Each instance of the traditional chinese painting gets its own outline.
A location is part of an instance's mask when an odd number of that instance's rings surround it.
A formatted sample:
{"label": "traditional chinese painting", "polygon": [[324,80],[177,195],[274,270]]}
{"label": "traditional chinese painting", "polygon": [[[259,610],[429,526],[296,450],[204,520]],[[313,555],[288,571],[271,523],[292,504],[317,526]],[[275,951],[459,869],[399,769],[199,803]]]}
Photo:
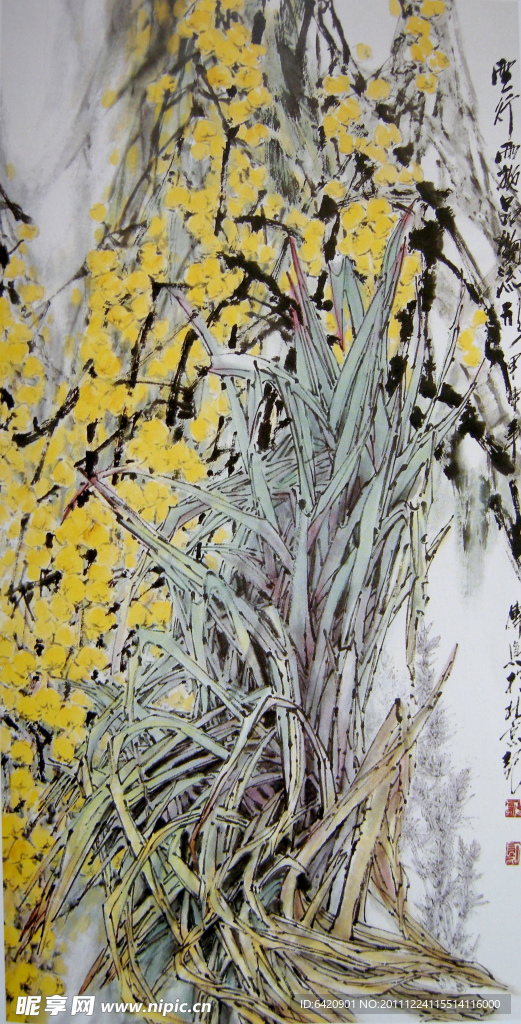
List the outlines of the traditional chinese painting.
{"label": "traditional chinese painting", "polygon": [[6,1019],[277,1024],[388,1018],[386,1008],[433,1020],[475,1019],[517,1003],[519,933],[511,917],[521,875],[521,501],[519,486],[517,361],[521,352],[521,267],[517,4],[506,0],[74,0],[4,0],[0,193],[0,521],[2,525],[0,641]]}

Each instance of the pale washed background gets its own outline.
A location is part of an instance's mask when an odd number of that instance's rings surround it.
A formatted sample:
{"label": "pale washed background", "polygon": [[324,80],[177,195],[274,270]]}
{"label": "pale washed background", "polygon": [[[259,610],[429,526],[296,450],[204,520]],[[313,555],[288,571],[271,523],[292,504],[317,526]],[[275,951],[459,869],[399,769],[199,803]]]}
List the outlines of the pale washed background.
{"label": "pale washed background", "polygon": [[[98,101],[107,87],[118,82],[121,63],[117,41],[117,20],[125,15],[125,0],[0,0],[0,149],[1,177],[13,199],[22,204],[41,229],[33,252],[48,295],[60,290],[82,262],[86,251],[94,245],[94,225],[87,215],[91,204],[100,200],[114,170],[108,160],[118,129],[118,107],[103,112]],[[508,639],[505,628],[510,605],[521,598],[521,586],[511,566],[503,539],[492,527],[481,582],[463,572],[456,531],[445,541],[431,568],[428,616],[434,635],[441,635],[439,667],[456,641],[459,645],[458,658],[446,691],[445,703],[452,721],[459,724],[450,750],[455,768],[471,767],[473,794],[465,839],[477,838],[481,846],[479,890],[488,902],[470,920],[471,931],[480,937],[476,958],[512,989],[512,1016],[495,1018],[521,1024],[521,868],[507,868],[504,863],[506,841],[521,838],[521,820],[504,818],[504,803],[510,791],[502,773],[500,734],[504,731],[505,683]],[[490,83],[491,67],[499,57],[519,58],[517,0],[457,0],[469,69],[478,97],[481,128],[493,154],[505,137],[501,129],[492,130],[496,97]],[[364,41],[373,47],[375,67],[386,57],[396,20],[388,15],[387,0],[337,0],[337,7],[351,46]],[[101,943],[101,918],[83,935],[80,919],[68,955],[68,992],[75,995]],[[109,1015],[91,1017],[75,1016],[71,1021],[109,1022]],[[5,183],[5,166],[14,165],[15,178]],[[521,141],[521,110],[516,114],[517,136]],[[404,632],[400,621],[395,632],[401,643]],[[66,307],[58,300],[55,313],[59,317]],[[69,1024],[68,1014],[60,1014],[56,1021]],[[370,1016],[375,1023],[392,1018]],[[106,990],[104,1001],[115,997]],[[402,663],[397,649],[396,664]]]}

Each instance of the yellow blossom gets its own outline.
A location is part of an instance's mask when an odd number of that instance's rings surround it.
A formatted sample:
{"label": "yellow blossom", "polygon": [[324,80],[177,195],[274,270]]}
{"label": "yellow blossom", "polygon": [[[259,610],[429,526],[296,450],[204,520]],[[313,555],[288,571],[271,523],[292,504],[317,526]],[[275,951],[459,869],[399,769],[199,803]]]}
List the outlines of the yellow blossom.
{"label": "yellow blossom", "polygon": [[431,18],[443,14],[446,6],[444,0],[424,0],[424,1],[420,10],[421,15],[426,18]]}
{"label": "yellow blossom", "polygon": [[425,74],[419,74],[416,78],[416,87],[419,91],[433,94],[436,90],[438,81],[436,75],[429,73]]}
{"label": "yellow blossom", "polygon": [[54,737],[51,747],[52,755],[57,761],[68,763],[73,759],[75,752],[75,747],[72,741],[65,735],[59,735]]}
{"label": "yellow blossom", "polygon": [[111,250],[102,250],[96,249],[90,251],[87,256],[87,266],[92,275],[99,275],[107,272],[115,267],[117,263],[117,254]]}
{"label": "yellow blossom", "polygon": [[91,207],[90,212],[90,216],[94,221],[101,222],[105,220],[107,211],[105,205],[101,203],[96,203]]}
{"label": "yellow blossom", "polygon": [[233,82],[232,74],[227,66],[215,65],[209,69],[207,73],[208,83],[215,89],[227,89],[231,87]]}
{"label": "yellow blossom", "polygon": [[429,60],[429,65],[433,72],[439,72],[447,69],[450,65],[450,61],[446,54],[438,50],[433,53]]}
{"label": "yellow blossom", "polygon": [[386,100],[390,94],[391,88],[388,82],[380,78],[370,80],[366,92],[366,96],[370,99],[376,101]]}
{"label": "yellow blossom", "polygon": [[339,95],[350,91],[351,87],[351,82],[347,75],[339,75],[335,76],[326,76],[323,83],[323,88],[327,95]]}
{"label": "yellow blossom", "polygon": [[117,94],[115,90],[111,89],[106,91],[103,95],[101,102],[102,106],[107,109],[113,106],[117,99]]}
{"label": "yellow blossom", "polygon": [[30,744],[24,740],[17,740],[12,745],[10,752],[11,759],[27,765],[32,764],[34,757],[34,751]]}

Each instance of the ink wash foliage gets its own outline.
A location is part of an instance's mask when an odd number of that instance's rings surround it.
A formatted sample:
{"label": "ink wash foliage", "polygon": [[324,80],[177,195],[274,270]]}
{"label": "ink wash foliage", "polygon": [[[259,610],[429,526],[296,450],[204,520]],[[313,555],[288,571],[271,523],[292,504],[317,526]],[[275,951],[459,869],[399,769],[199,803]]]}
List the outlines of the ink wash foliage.
{"label": "ink wash foliage", "polygon": [[[116,980],[124,1000],[156,1003],[175,977],[215,1001],[214,1021],[316,1020],[300,999],[361,993],[430,996],[440,986],[484,986],[494,979],[474,961],[462,928],[471,909],[475,848],[461,847],[439,876],[458,921],[431,898],[419,923],[410,908],[401,854],[402,819],[418,757],[420,786],[435,729],[443,727],[437,705],[456,653],[436,682],[430,678],[424,622],[429,567],[451,524],[432,527],[434,502],[464,485],[466,444],[480,445],[494,513],[517,560],[518,515],[510,385],[495,303],[464,237],[463,210],[492,242],[499,224],[457,33],[455,4],[438,0],[392,4],[398,22],[389,64],[365,77],[331,3],[276,4],[262,9],[236,0],[140,3],[110,37],[127,45],[125,81],[102,97],[106,110],[119,103],[126,125],[108,200],[93,207],[99,242],[70,280],[75,337],[63,346],[20,253],[33,232],[29,218],[4,195],[2,212],[4,286],[0,306],[9,366],[1,393],[6,471],[1,490],[10,526],[1,656],[7,725],[4,832],[9,923],[7,994],[37,990],[47,972],[57,987],[61,966],[52,945],[88,892],[100,894],[107,942],[86,976],[84,989]],[[404,623],[404,655],[417,698],[392,702],[372,736],[365,736],[377,668],[391,624]],[[450,783],[455,821],[466,786],[463,777]],[[389,931],[373,925],[375,904],[389,914]]]}
{"label": "ink wash foliage", "polygon": [[[466,930],[473,911],[483,903],[483,896],[475,891],[475,883],[480,879],[476,872],[476,864],[480,854],[479,844],[475,840],[465,843],[460,830],[468,819],[468,805],[471,798],[470,769],[453,770],[448,745],[452,737],[447,712],[441,703],[434,711],[417,744],[415,772],[404,827],[404,856],[411,850],[415,870],[423,884],[425,895],[421,906],[423,927],[450,951],[466,959],[474,955],[478,944]],[[420,704],[424,701],[434,681],[434,664],[441,637],[430,637],[430,628],[421,625],[418,635],[418,653],[416,669],[416,687]]]}

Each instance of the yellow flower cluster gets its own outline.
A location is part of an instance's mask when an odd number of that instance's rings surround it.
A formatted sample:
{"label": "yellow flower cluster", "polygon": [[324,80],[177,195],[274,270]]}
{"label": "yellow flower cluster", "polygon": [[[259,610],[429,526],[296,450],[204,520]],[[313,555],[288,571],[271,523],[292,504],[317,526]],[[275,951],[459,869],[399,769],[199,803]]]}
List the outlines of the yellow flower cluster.
{"label": "yellow flower cluster", "polygon": [[459,333],[457,340],[457,344],[464,366],[471,368],[477,368],[483,359],[484,342],[483,329],[489,321],[486,312],[481,309],[477,309],[473,316],[470,326]]}
{"label": "yellow flower cluster", "polygon": [[390,358],[395,354],[399,346],[401,325],[397,316],[408,304],[416,300],[416,277],[422,270],[420,254],[416,251],[407,254],[404,259],[393,305],[391,318],[388,330],[389,349],[388,354]]}
{"label": "yellow flower cluster", "polygon": [[[278,129],[263,64],[266,48],[255,44],[242,16],[243,0],[156,0],[139,8],[129,44],[128,65],[142,71],[159,38],[168,40],[164,63],[142,79],[147,124],[152,121],[160,144],[150,159],[140,131],[128,133],[128,146],[109,157],[118,167],[117,186],[90,209],[99,246],[87,254],[82,281],[70,293],[77,333],[66,338],[58,364],[48,356],[52,325],[38,307],[44,294],[25,258],[33,229],[23,225],[3,276],[21,296],[16,308],[5,293],[0,297],[0,368],[2,391],[0,445],[0,521],[5,539],[0,558],[6,584],[0,594],[0,682],[3,705],[16,723],[16,733],[2,729],[2,748],[8,759],[4,831],[9,999],[23,992],[45,994],[46,975],[57,993],[59,961],[51,946],[37,958],[32,944],[15,960],[24,914],[42,894],[36,884],[21,911],[22,893],[54,837],[45,826],[34,824],[44,790],[59,765],[75,771],[81,764],[93,702],[85,692],[111,673],[115,628],[171,628],[172,608],[166,585],[137,572],[140,547],[78,471],[87,451],[101,454],[95,469],[125,504],[153,528],[160,528],[177,502],[176,481],[199,482],[206,476],[205,451],[214,444],[229,405],[219,377],[207,372],[210,358],[170,296],[171,283],[210,321],[213,335],[222,345],[252,346],[248,328],[266,315],[277,291],[290,291],[292,274],[288,234],[292,235],[304,273],[315,279],[328,270],[323,249],[337,218],[336,252],[349,255],[363,281],[368,302],[397,216],[390,202],[423,176],[419,165],[400,166],[393,151],[402,144],[401,132],[378,111],[391,95],[391,84],[381,77],[370,77],[364,95],[355,94],[347,74],[329,74],[321,84],[319,129],[324,148],[323,176],[317,189],[297,169],[292,197],[277,193],[267,171],[266,146],[273,141],[288,155],[293,143]],[[443,0],[424,0],[419,13],[407,21],[411,59],[419,64],[417,88],[429,91],[448,60],[436,47],[436,18],[443,13]],[[398,313],[413,299],[420,260],[415,253],[405,257],[389,329],[390,355],[399,337]],[[345,165],[361,153],[374,165],[364,198],[347,193]],[[179,400],[190,403],[173,433],[166,412],[180,366]],[[458,339],[464,363],[475,366],[478,321]],[[206,563],[219,571],[219,545],[230,539],[227,530],[214,532]],[[183,83],[168,70],[181,45],[188,54]],[[177,530],[172,542],[182,549],[188,542],[197,521]],[[194,694],[180,689],[170,705],[190,711]],[[100,101],[105,110],[122,101],[124,90],[109,89]],[[352,336],[348,325],[334,352],[341,363]],[[334,313],[324,314],[328,334],[339,336]],[[330,221],[320,213],[324,197],[335,201]],[[370,59],[369,47],[360,46],[358,60]]]}
{"label": "yellow flower cluster", "polygon": [[388,201],[383,198],[373,198],[366,202],[362,200],[351,203],[342,213],[341,221],[344,234],[338,246],[340,252],[349,256],[355,264],[358,273],[371,281],[370,288],[381,267],[382,259],[388,239],[397,219]]}
{"label": "yellow flower cluster", "polygon": [[[69,338],[65,347],[62,381],[48,371],[49,329],[36,308],[44,289],[27,273],[23,240],[5,270],[21,300],[15,307],[5,293],[0,299],[1,411],[0,522],[3,528],[0,560],[4,582],[0,595],[0,684],[2,705],[16,724],[15,733],[2,726],[2,750],[7,757],[4,826],[4,865],[8,1003],[22,993],[60,993],[61,983],[54,972],[63,973],[51,934],[44,950],[35,951],[39,935],[18,953],[24,918],[43,893],[36,884],[27,897],[25,890],[53,838],[43,825],[34,824],[54,766],[73,764],[82,754],[88,713],[93,707],[81,684],[108,671],[116,611],[124,591],[126,574],[136,565],[139,544],[116,526],[113,514],[92,494],[85,505],[73,498],[82,481],[74,466],[88,447],[105,442],[123,415],[144,414],[123,452],[124,459],[140,462],[149,469],[198,480],[205,472],[197,450],[183,439],[174,442],[164,423],[144,413],[151,394],[145,382],[130,388],[122,381],[128,375],[132,349],[152,308],[152,279],[157,280],[166,265],[164,225],[152,215],[129,272],[120,253],[104,247],[88,254],[86,287],[87,325],[82,335]],[[178,367],[181,340],[170,342],[168,318],[155,319],[142,353],[145,377],[164,350],[170,376]],[[127,628],[139,621],[159,627],[167,625],[172,613],[165,588],[155,588],[131,603]],[[138,489],[141,498],[132,505],[148,520],[160,524],[175,500],[170,483],[151,480]],[[200,345],[194,345],[185,372],[194,378],[205,355]],[[83,297],[77,288],[70,298],[77,305]],[[211,409],[203,409],[203,416],[216,418]],[[224,411],[221,395],[214,404]],[[51,421],[51,430],[38,428]]]}
{"label": "yellow flower cluster", "polygon": [[[23,953],[17,952],[21,936],[20,928],[11,922],[17,920],[17,907],[11,896],[9,886],[4,893],[4,941],[6,953],[5,982],[5,995],[6,1019],[15,1021],[17,998],[21,995],[37,995],[43,997],[64,993],[64,985],[62,979],[66,969],[59,952],[55,948],[55,935],[50,931],[42,951],[36,951],[41,937],[41,931],[34,936],[34,940],[25,947]],[[26,841],[21,839],[13,852],[13,857],[19,858],[18,864],[34,865],[25,846]],[[34,886],[25,905],[35,907],[42,895],[40,886]],[[34,847],[28,843],[33,851]]]}
{"label": "yellow flower cluster", "polygon": [[[323,116],[322,125],[326,138],[333,141],[337,147],[340,160],[357,152],[363,153],[376,165],[373,177],[375,185],[384,189],[390,186],[409,185],[414,181],[420,181],[422,176],[421,168],[413,163],[407,168],[396,161],[393,151],[403,140],[396,124],[379,121],[373,131],[372,136],[367,134],[365,126],[366,113],[371,116],[371,105],[364,113],[360,98],[352,94],[351,83],[347,75],[327,76],[323,81],[322,91],[326,98],[324,108],[328,112]],[[370,80],[365,91],[365,99],[376,106],[388,100],[391,92],[390,84],[384,79],[376,77]]]}
{"label": "yellow flower cluster", "polygon": [[450,66],[450,61],[446,54],[437,47],[435,27],[432,20],[444,13],[445,7],[444,0],[424,0],[420,10],[420,16],[416,15],[410,16],[406,24],[406,31],[409,37],[413,40],[410,45],[410,59],[423,67],[423,71],[419,72],[416,77],[416,88],[421,92],[431,94],[436,92],[439,74]]}

